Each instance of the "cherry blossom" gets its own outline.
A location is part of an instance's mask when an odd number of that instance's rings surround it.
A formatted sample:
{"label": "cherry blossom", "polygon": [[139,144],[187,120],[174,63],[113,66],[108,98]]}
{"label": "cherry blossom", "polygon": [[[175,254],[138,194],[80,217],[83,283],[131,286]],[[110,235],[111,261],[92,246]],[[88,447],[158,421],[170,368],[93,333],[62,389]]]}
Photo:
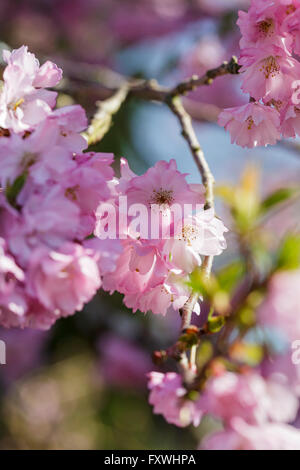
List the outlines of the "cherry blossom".
{"label": "cherry blossom", "polygon": [[149,381],[148,386],[150,390],[149,402],[153,407],[154,414],[161,414],[165,417],[166,421],[182,428],[191,424],[198,426],[202,416],[202,411],[195,402],[185,398],[187,392],[182,383],[180,375],[171,372],[164,374],[157,372],[151,372],[149,375]]}
{"label": "cherry blossom", "polygon": [[280,116],[277,110],[269,106],[265,106],[258,102],[254,102],[238,107],[225,109],[219,116],[219,124],[225,127],[231,134],[231,142],[236,143],[241,146],[250,148],[262,145],[275,144],[280,138]]}
{"label": "cherry blossom", "polygon": [[55,105],[57,93],[53,91],[46,90],[46,88],[55,86],[62,79],[62,71],[54,63],[47,61],[41,68],[34,54],[30,53],[25,45],[21,47],[11,52],[5,50],[3,54],[3,58],[7,65],[3,75],[4,81],[4,85],[0,97],[0,126],[7,129],[10,129],[17,133],[33,129],[36,125],[47,117]]}

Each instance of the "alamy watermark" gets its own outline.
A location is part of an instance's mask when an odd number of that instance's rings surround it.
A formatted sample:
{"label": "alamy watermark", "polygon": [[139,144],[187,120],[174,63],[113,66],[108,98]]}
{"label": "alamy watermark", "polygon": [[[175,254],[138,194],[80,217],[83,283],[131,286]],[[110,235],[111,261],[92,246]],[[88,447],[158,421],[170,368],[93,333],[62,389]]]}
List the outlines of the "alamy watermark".
{"label": "alamy watermark", "polygon": [[296,340],[292,343],[291,347],[293,351],[292,354],[291,359],[293,364],[296,365],[300,365],[300,340]]}
{"label": "alamy watermark", "polygon": [[0,365],[5,365],[6,363],[6,345],[4,341],[2,340],[0,340]]}
{"label": "alamy watermark", "polygon": [[127,200],[127,196],[120,196],[117,204],[105,203],[101,204],[97,213],[98,224],[95,233],[98,238],[103,239],[125,239],[130,235],[134,234],[136,238],[149,239],[185,239],[189,234],[193,238],[200,238],[204,236],[204,231],[203,226],[197,218],[197,214],[203,213],[203,205],[199,204],[168,204],[167,200],[162,199],[161,204],[151,204],[136,203],[128,205]]}

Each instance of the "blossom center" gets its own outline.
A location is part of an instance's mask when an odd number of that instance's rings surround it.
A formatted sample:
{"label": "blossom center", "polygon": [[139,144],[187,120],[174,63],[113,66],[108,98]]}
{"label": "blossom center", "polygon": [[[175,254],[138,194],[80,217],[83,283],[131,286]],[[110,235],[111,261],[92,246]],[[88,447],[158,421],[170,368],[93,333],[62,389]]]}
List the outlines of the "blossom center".
{"label": "blossom center", "polygon": [[271,78],[269,77],[274,78],[279,72],[280,71],[280,67],[276,59],[277,58],[273,56],[269,56],[262,62],[262,66],[259,70],[264,73],[266,79]]}
{"label": "blossom center", "polygon": [[76,191],[80,190],[79,189],[79,185],[76,185],[72,187],[66,189],[65,194],[65,196],[74,201],[78,200],[77,199],[77,196]]}
{"label": "blossom center", "polygon": [[296,11],[296,7],[293,5],[291,4],[287,6],[286,11],[286,15],[290,15],[290,14],[295,12]]}
{"label": "blossom center", "polygon": [[150,202],[152,204],[156,204],[160,206],[168,205],[169,206],[173,203],[174,199],[173,194],[173,190],[165,190],[162,188],[158,189],[160,190],[153,190],[153,193],[151,197]]}
{"label": "blossom center", "polygon": [[271,19],[267,19],[258,23],[257,28],[258,28],[258,32],[265,37],[266,37],[269,35],[273,34],[273,25],[274,27],[273,20]]}
{"label": "blossom center", "polygon": [[200,237],[199,236],[199,231],[195,226],[191,225],[186,225],[182,227],[181,237],[179,237],[180,240],[184,240],[185,244],[186,242],[188,246],[191,246],[193,241]]}
{"label": "blossom center", "polygon": [[251,130],[254,124],[254,120],[253,120],[252,116],[249,116],[246,120],[247,125],[247,129],[250,130]]}
{"label": "blossom center", "polygon": [[16,103],[11,103],[8,107],[14,111],[16,111],[18,107],[19,107],[25,102],[24,98],[20,98],[20,99],[15,102]]}

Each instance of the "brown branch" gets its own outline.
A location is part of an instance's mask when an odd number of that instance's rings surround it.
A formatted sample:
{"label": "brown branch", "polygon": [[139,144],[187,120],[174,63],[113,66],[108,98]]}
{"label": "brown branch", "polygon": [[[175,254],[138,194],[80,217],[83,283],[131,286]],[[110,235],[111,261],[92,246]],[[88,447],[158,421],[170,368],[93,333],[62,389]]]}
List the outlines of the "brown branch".
{"label": "brown branch", "polygon": [[158,84],[156,80],[150,80],[132,79],[115,72],[105,67],[81,63],[75,65],[70,61],[56,59],[59,65],[63,67],[69,80],[79,82],[81,86],[85,85],[104,89],[114,95],[119,88],[126,84],[130,89],[130,95],[140,99],[162,102],[167,102],[172,97],[179,95],[184,95],[195,90],[196,88],[212,84],[215,78],[230,74],[235,75],[239,73],[240,67],[234,55],[229,62],[225,61],[219,67],[209,70],[201,77],[195,76],[178,84],[174,87],[164,87]]}
{"label": "brown branch", "polygon": [[225,61],[219,67],[209,70],[201,77],[195,76],[179,84],[173,89],[171,93],[173,96],[180,95],[184,95],[189,92],[193,91],[197,88],[204,85],[211,85],[215,78],[226,75],[230,74],[234,75],[239,73],[241,67],[238,63],[237,59],[234,55],[229,62]]}
{"label": "brown branch", "polygon": [[182,134],[190,149],[195,162],[201,174],[203,184],[206,190],[206,203],[205,208],[209,209],[214,207],[214,179],[202,149],[193,127],[191,117],[186,111],[179,96],[173,96],[167,103],[172,112],[178,119],[182,129]]}

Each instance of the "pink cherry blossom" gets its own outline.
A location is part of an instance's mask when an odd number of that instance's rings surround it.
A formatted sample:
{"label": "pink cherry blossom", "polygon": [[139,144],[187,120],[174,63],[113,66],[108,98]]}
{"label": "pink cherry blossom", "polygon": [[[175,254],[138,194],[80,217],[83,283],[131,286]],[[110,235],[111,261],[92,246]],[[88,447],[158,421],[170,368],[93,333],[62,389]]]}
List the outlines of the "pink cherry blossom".
{"label": "pink cherry blossom", "polygon": [[[291,422],[296,418],[298,407],[298,400],[288,388],[276,381],[265,381],[258,373],[250,372],[243,374],[237,374],[228,372],[216,377],[210,379],[206,387],[204,395],[201,400],[201,405],[205,411],[213,415],[222,419],[225,423],[230,424],[233,418],[240,417],[250,424],[261,424],[267,421]],[[284,408],[281,403],[286,403]]]}
{"label": "pink cherry blossom", "polygon": [[165,255],[172,263],[176,267],[190,274],[197,266],[201,265],[201,256],[216,256],[222,253],[226,246],[226,242],[224,234],[227,230],[222,221],[216,218],[213,210],[203,210],[192,216],[188,216],[182,221],[177,221],[175,225],[173,237],[165,241],[162,251]]}
{"label": "pink cherry blossom", "polygon": [[29,172],[36,183],[43,184],[48,180],[54,180],[59,181],[65,173],[72,170],[76,166],[72,158],[72,153],[65,148],[55,145],[55,141],[48,146],[45,137],[34,133],[26,139],[17,134],[13,134],[9,137],[0,140],[0,170],[1,174],[0,179],[2,187],[6,187],[13,184],[16,178],[26,172]]}
{"label": "pink cherry blossom", "polygon": [[101,240],[97,238],[92,238],[84,241],[84,247],[91,249],[97,256],[97,263],[100,269],[101,275],[106,275],[115,272],[117,267],[117,262],[119,258],[123,251],[123,247],[119,239],[113,240],[109,239]]}
{"label": "pink cherry blossom", "polygon": [[239,11],[239,18],[237,22],[242,34],[242,38],[240,44],[241,49],[242,49],[256,45],[257,47],[274,44],[284,48],[290,39],[286,33],[285,28],[282,27],[282,15],[281,2],[275,2],[271,0],[259,0],[257,1],[252,1],[248,12]]}
{"label": "pink cherry blossom", "polygon": [[168,423],[181,427],[187,426],[191,424],[198,426],[202,417],[202,412],[195,402],[193,402],[185,398],[187,391],[184,387],[180,375],[171,372],[164,374],[157,372],[152,372],[148,375],[149,379],[149,383],[148,386],[150,390],[149,403],[154,406],[153,410],[155,414],[162,414]]}
{"label": "pink cherry blossom", "polygon": [[17,133],[33,129],[50,114],[52,109],[55,105],[57,93],[44,89],[47,87],[53,87],[59,82],[62,76],[62,71],[54,64],[48,61],[41,68],[38,61],[33,54],[29,52],[26,46],[25,46],[11,52],[4,50],[3,57],[8,64],[3,74],[4,84],[0,97],[0,126],[13,131]]}
{"label": "pink cherry blossom", "polygon": [[293,82],[299,78],[300,64],[297,60],[288,55],[286,51],[276,46],[261,48],[255,47],[244,49],[240,58],[239,62],[242,66],[241,72],[243,75],[242,90],[257,100],[264,98],[284,101],[290,97]]}
{"label": "pink cherry blossom", "polygon": [[291,341],[300,338],[300,305],[299,296],[300,270],[293,270],[289,271],[284,271],[276,273],[272,278],[269,284],[266,298],[258,310],[258,320],[261,325],[277,329],[280,332],[285,334],[287,339]]}
{"label": "pink cherry blossom", "polygon": [[[290,390],[295,396],[300,397],[300,368],[298,364],[294,364],[292,360],[293,348],[289,348],[282,354],[273,356],[264,360],[261,367],[261,372],[264,377],[268,380],[278,382],[285,386],[289,388]],[[283,401],[281,406],[282,408],[285,404]]]}
{"label": "pink cherry blossom", "polygon": [[54,129],[57,134],[56,142],[58,146],[65,147],[72,152],[80,153],[87,148],[87,143],[85,138],[80,135],[81,131],[85,130],[88,124],[86,114],[83,108],[79,105],[74,105],[70,106],[67,106],[54,110],[47,118],[44,123],[44,127],[40,130],[49,133],[50,129]]}
{"label": "pink cherry blossom", "polygon": [[[147,289],[139,293],[129,293],[124,296],[124,304],[134,312],[137,310],[144,312],[150,311],[154,314],[166,315],[169,310],[177,311],[184,306],[190,295],[190,291],[184,284],[188,282],[188,278],[178,271],[172,269],[161,283],[153,287],[147,286]],[[198,302],[194,308],[196,314],[200,314],[200,308]]]}
{"label": "pink cherry blossom", "polygon": [[[117,260],[115,270],[104,275],[103,282],[103,288],[111,293],[117,291],[124,294],[124,304],[134,311],[139,310],[143,312],[152,311],[152,313],[165,315],[168,310],[177,310],[181,308],[190,296],[191,290],[187,287],[188,275],[196,267],[201,265],[201,256],[220,254],[226,246],[224,234],[227,230],[221,221],[216,218],[212,210],[204,210],[203,201],[203,189],[201,185],[188,185],[183,174],[178,171],[174,159],[169,163],[163,161],[159,162],[142,176],[136,176],[130,169],[126,161],[121,159],[121,178],[115,185],[118,196],[127,196],[128,209],[131,204],[141,203],[146,210],[146,214],[148,231],[145,237],[127,228],[121,233],[126,236],[121,241],[123,251]],[[157,239],[151,238],[149,231],[154,203],[160,216],[156,225],[159,234]],[[98,221],[96,225],[95,236],[101,238],[98,224],[102,224],[100,216],[97,212]],[[170,217],[174,203],[179,206],[180,212],[174,214],[174,218]],[[195,304],[195,312],[200,313],[199,305]],[[199,212],[195,216],[191,215],[196,208]],[[117,204],[115,209],[121,212],[122,208]]]}
{"label": "pink cherry blossom", "polygon": [[[286,32],[287,31],[292,36],[293,40],[293,44],[292,46],[295,54],[299,55],[300,53],[300,42],[299,38],[300,26],[300,14],[299,3],[298,1],[296,6],[292,4],[295,8],[290,8],[290,13],[284,18],[283,22],[283,26]],[[296,2],[292,2],[294,3],[296,4]]]}
{"label": "pink cherry blossom", "polygon": [[15,281],[23,281],[25,277],[23,272],[20,267],[18,267],[14,260],[12,256],[8,255],[6,252],[6,244],[4,239],[0,237],[0,296],[6,295],[10,291],[13,286]]}
{"label": "pink cherry blossom", "polygon": [[172,204],[179,204],[183,207],[184,204],[191,204],[195,208],[195,204],[203,204],[204,200],[200,185],[198,189],[190,186],[186,181],[186,174],[179,173],[175,160],[171,160],[170,162],[162,161],[157,162],[154,167],[150,168],[144,175],[131,178],[130,183],[125,193],[128,199],[128,206],[138,203],[143,204],[150,209],[151,205],[159,205],[159,210],[164,213],[168,213]]}
{"label": "pink cherry blossom", "polygon": [[251,148],[262,145],[275,144],[278,139],[280,139],[280,114],[274,109],[269,106],[265,106],[258,102],[252,102],[239,107],[226,109],[219,115],[219,124],[231,133],[231,142],[236,143],[241,146]]}
{"label": "pink cherry blossom", "polygon": [[292,137],[293,138],[300,135],[300,106],[292,103],[288,103],[288,105],[282,111],[281,116],[281,128],[283,137],[288,138]]}
{"label": "pink cherry blossom", "polygon": [[168,269],[161,257],[156,247],[143,246],[140,241],[133,244],[129,242],[123,243],[123,252],[119,258],[117,263],[116,270],[106,276],[103,281],[103,286],[105,290],[112,292],[116,290],[124,294],[135,294],[145,292],[146,290],[161,284],[167,275]]}
{"label": "pink cherry blossom", "polygon": [[223,431],[215,433],[205,438],[201,446],[202,450],[277,450],[300,450],[300,431],[291,426],[285,424],[267,423],[258,426],[245,423],[241,418],[236,418],[228,428]]}
{"label": "pink cherry blossom", "polygon": [[58,316],[65,316],[73,314],[77,310],[81,310],[84,304],[92,298],[101,284],[99,273],[96,262],[91,251],[85,249],[78,244],[67,243],[61,247],[60,251],[52,251],[47,249],[41,248],[35,251],[30,262],[28,270],[28,277],[27,292],[33,297],[37,297],[41,304],[47,309],[54,312]]}

